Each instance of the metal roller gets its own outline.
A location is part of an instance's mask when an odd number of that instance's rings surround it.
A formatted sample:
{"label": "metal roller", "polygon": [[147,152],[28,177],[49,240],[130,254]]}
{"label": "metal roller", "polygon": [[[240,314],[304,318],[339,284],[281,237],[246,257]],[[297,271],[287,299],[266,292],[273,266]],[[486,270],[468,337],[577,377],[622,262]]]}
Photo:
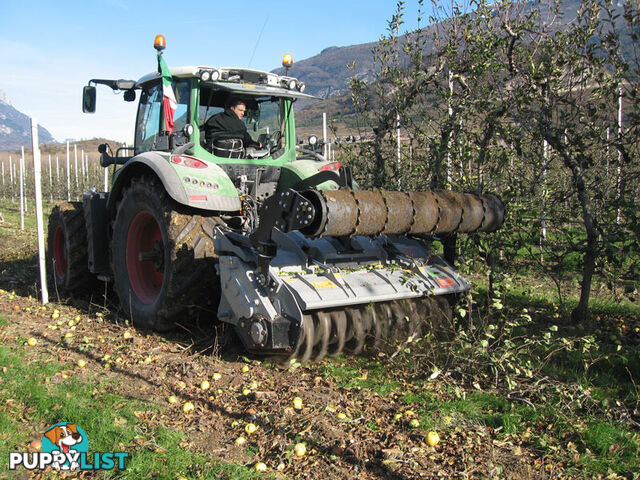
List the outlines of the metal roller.
{"label": "metal roller", "polygon": [[387,235],[397,235],[409,232],[414,221],[414,208],[411,198],[408,194],[403,192],[381,191],[380,194],[384,200],[387,211],[387,220],[383,230],[381,233]]}
{"label": "metal roller", "polygon": [[463,194],[461,199],[463,208],[462,213],[462,219],[458,228],[458,232],[465,233],[478,231],[481,226],[484,219],[484,209],[482,199],[476,195],[470,194]]}
{"label": "metal roller", "polygon": [[457,231],[462,219],[462,210],[463,210],[461,198],[462,194],[460,194],[448,191],[439,191],[434,193],[438,206],[438,221],[435,229],[432,233],[439,234],[452,233]]}
{"label": "metal roller", "polygon": [[354,197],[358,208],[358,219],[355,231],[355,235],[378,235],[384,230],[387,223],[387,208],[384,197],[378,191],[360,190],[358,191],[352,191]]}
{"label": "metal roller", "polygon": [[480,229],[483,232],[493,232],[499,229],[503,224],[505,217],[505,207],[500,198],[493,194],[485,194],[481,196],[484,212],[484,217]]}
{"label": "metal roller", "polygon": [[324,200],[326,207],[326,217],[323,222],[323,229],[319,234],[323,236],[350,236],[354,234],[358,221],[358,209],[356,201],[351,190],[337,190],[333,191],[322,192],[321,195]]}
{"label": "metal roller", "polygon": [[503,204],[497,196],[490,194],[479,195],[441,190],[409,193],[382,191],[358,191],[345,189],[332,191],[307,191],[301,193],[314,207],[314,218],[311,224],[300,229],[303,233],[312,237],[323,236],[351,236],[356,235],[375,236],[379,235],[426,234],[471,233],[479,231],[490,232],[497,230],[504,221],[505,209]]}
{"label": "metal roller", "polygon": [[439,210],[438,203],[433,192],[410,192],[409,196],[412,202],[413,208],[413,223],[408,233],[417,234],[425,234],[433,232],[438,224],[439,214]]}

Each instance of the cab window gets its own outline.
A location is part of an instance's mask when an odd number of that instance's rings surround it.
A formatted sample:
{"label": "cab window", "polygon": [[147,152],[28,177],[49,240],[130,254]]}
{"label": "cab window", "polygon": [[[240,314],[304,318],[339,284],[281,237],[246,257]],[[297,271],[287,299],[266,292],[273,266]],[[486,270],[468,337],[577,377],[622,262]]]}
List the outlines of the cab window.
{"label": "cab window", "polygon": [[171,83],[176,97],[177,105],[174,115],[174,124],[173,133],[179,133],[183,132],[185,126],[189,120],[190,86],[190,79],[182,79],[180,80],[175,80]]}
{"label": "cab window", "polygon": [[[137,153],[160,149],[159,137],[164,131],[163,92],[162,85],[159,81],[143,89],[140,99],[137,118],[135,144]],[[189,120],[190,84],[188,79],[182,79],[171,82],[176,97],[177,105],[174,114],[174,133],[181,134]],[[165,140],[162,144],[167,145]]]}
{"label": "cab window", "polygon": [[156,83],[143,89],[141,94],[137,117],[136,128],[135,143],[136,153],[140,153],[148,151],[154,150],[157,143],[160,131],[160,123],[162,119],[162,104],[163,96],[161,83]]}

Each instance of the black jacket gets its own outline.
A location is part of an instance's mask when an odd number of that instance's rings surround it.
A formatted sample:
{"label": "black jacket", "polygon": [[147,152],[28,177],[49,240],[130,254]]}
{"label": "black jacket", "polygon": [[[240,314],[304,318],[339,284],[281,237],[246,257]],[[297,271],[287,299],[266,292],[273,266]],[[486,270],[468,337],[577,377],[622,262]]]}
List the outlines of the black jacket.
{"label": "black jacket", "polygon": [[230,109],[228,108],[223,111],[209,118],[205,124],[205,136],[207,145],[211,145],[213,140],[217,138],[238,138],[243,140],[243,147],[257,147],[260,145],[252,139],[248,133],[244,122]]}

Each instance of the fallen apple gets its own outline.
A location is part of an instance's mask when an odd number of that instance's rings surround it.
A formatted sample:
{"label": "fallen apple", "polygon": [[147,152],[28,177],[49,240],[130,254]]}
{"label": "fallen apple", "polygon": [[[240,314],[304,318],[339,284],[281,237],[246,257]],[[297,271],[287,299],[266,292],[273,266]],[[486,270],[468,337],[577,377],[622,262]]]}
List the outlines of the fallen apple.
{"label": "fallen apple", "polygon": [[306,448],[306,443],[302,442],[298,443],[294,446],[294,452],[296,456],[301,457],[305,455],[307,451]]}
{"label": "fallen apple", "polygon": [[246,442],[246,438],[242,436],[236,438],[235,443],[237,446],[243,446]]}
{"label": "fallen apple", "polygon": [[427,435],[427,441],[428,445],[433,446],[437,445],[439,443],[440,439],[440,438],[437,432],[433,431],[429,431]]}
{"label": "fallen apple", "polygon": [[420,424],[419,420],[414,418],[409,421],[409,426],[413,428],[417,428],[421,425]]}
{"label": "fallen apple", "polygon": [[183,406],[183,412],[188,413],[194,410],[195,407],[193,403],[191,402],[186,402]]}
{"label": "fallen apple", "polygon": [[254,424],[252,423],[248,423],[245,427],[245,431],[247,434],[251,434],[255,433],[258,427]]}
{"label": "fallen apple", "polygon": [[262,462],[257,462],[254,467],[256,471],[261,472],[263,472],[267,470],[267,468],[266,464]]}
{"label": "fallen apple", "polygon": [[222,375],[221,374],[216,372],[212,376],[213,380],[216,381],[220,380],[222,377]]}
{"label": "fallen apple", "polygon": [[293,400],[293,407],[298,410],[301,410],[303,407],[303,402],[301,398],[299,397],[295,397]]}
{"label": "fallen apple", "polygon": [[34,346],[37,345],[37,339],[33,337],[31,337],[27,340],[27,344],[30,346]]}
{"label": "fallen apple", "polygon": [[78,367],[83,368],[86,366],[86,361],[82,359],[79,359],[77,363]]}
{"label": "fallen apple", "polygon": [[243,365],[242,370],[241,368],[242,373],[246,373],[249,372],[250,369],[248,365]]}
{"label": "fallen apple", "polygon": [[176,396],[174,395],[172,395],[168,397],[168,401],[170,404],[174,404],[178,402],[178,400]]}
{"label": "fallen apple", "polygon": [[205,380],[201,382],[200,388],[203,390],[208,390],[210,387],[210,383],[206,380]]}

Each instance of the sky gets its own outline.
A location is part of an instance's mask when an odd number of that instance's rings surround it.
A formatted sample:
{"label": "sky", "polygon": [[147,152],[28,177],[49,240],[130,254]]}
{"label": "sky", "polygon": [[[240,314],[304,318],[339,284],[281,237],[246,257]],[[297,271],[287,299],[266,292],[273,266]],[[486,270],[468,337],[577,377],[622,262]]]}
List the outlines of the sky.
{"label": "sky", "polygon": [[[107,87],[98,85],[97,108],[96,114],[83,114],[81,110],[82,87],[92,78],[137,79],[156,69],[156,53],[152,46],[155,35],[164,34],[167,44],[164,57],[169,66],[200,65],[248,67],[269,71],[280,66],[283,53],[291,53],[295,61],[318,55],[324,48],[372,42],[380,38],[396,10],[396,0],[325,0],[318,2],[279,0],[262,1],[252,0],[189,0],[182,2],[119,0],[52,1],[48,0],[0,0],[0,87],[15,108],[36,119],[59,141],[100,137],[132,143],[136,103],[127,103]],[[426,20],[418,21],[418,0],[406,0],[404,31],[425,25]]]}

